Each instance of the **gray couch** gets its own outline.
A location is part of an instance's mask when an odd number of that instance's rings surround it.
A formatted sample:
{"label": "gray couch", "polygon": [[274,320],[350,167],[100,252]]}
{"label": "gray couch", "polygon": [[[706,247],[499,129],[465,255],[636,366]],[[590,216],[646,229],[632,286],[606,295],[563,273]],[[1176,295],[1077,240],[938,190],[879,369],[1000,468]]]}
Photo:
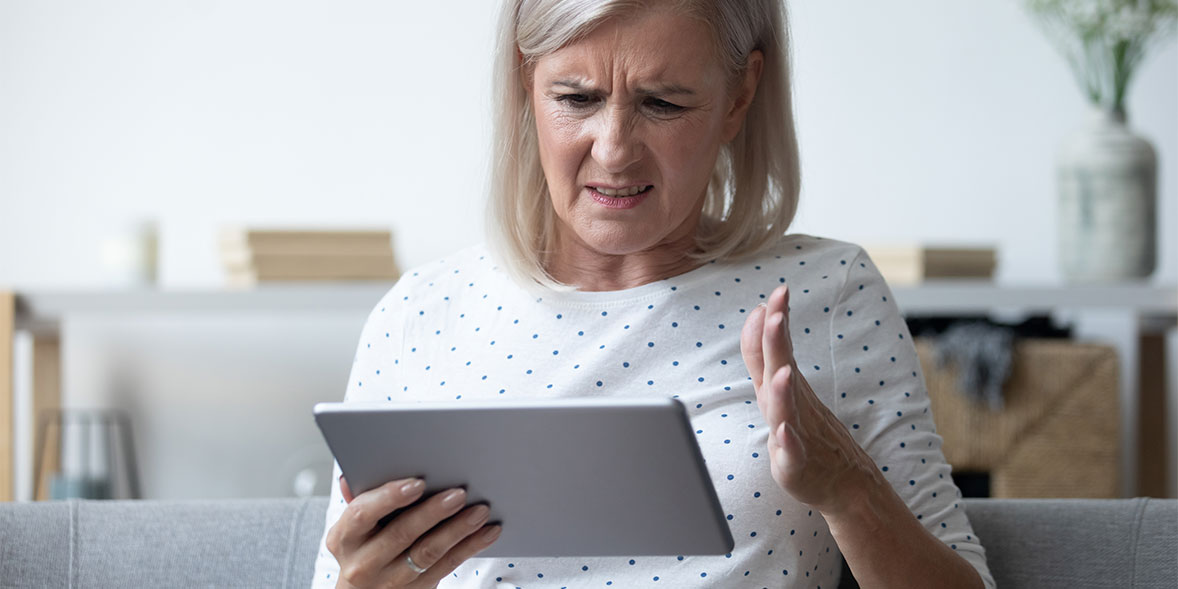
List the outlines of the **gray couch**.
{"label": "gray couch", "polygon": [[[88,501],[0,504],[0,587],[305,587],[310,583],[327,498],[306,499],[238,500],[180,502]],[[1068,588],[1139,587],[1175,589],[1178,585],[1178,500],[974,500],[965,502],[974,528],[987,549],[990,566],[1000,587]],[[842,587],[855,587],[854,580],[844,576]]]}

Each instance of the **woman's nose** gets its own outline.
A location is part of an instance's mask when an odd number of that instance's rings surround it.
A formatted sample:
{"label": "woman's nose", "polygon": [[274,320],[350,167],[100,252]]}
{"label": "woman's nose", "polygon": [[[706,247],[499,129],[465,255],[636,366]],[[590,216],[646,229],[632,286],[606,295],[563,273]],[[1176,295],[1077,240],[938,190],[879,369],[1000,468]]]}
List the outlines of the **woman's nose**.
{"label": "woman's nose", "polygon": [[634,117],[623,108],[610,108],[601,113],[601,124],[594,140],[592,150],[592,157],[606,172],[622,173],[643,156],[643,145],[635,129]]}

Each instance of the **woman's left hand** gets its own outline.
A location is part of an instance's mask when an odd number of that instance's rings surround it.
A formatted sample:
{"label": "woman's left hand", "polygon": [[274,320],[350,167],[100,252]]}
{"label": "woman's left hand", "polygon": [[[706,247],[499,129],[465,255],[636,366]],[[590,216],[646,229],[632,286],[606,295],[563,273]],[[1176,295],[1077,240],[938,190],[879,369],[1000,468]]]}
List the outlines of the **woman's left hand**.
{"label": "woman's left hand", "polygon": [[817,509],[825,515],[841,513],[877,483],[886,484],[871,458],[854,440],[847,429],[817,397],[804,377],[798,371],[789,334],[788,308],[789,294],[787,286],[781,286],[773,292],[767,304],[758,306],[749,316],[742,331],[741,344],[742,355],[755,387],[758,405],[769,427],[768,446],[772,476],[779,485],[797,500]]}

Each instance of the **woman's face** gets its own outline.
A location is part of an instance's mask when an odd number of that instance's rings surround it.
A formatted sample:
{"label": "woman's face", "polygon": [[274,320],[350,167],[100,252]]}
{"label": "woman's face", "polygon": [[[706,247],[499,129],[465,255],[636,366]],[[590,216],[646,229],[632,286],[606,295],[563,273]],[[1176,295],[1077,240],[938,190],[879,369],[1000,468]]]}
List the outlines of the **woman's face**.
{"label": "woman's face", "polygon": [[713,54],[713,39],[703,22],[653,8],[622,18],[610,18],[581,40],[539,59],[533,68],[530,91],[535,116],[541,161],[558,221],[558,244],[590,254],[611,256],[632,254],[691,242],[699,220],[706,191],[720,147],[738,133],[748,100],[733,101],[724,71]]}

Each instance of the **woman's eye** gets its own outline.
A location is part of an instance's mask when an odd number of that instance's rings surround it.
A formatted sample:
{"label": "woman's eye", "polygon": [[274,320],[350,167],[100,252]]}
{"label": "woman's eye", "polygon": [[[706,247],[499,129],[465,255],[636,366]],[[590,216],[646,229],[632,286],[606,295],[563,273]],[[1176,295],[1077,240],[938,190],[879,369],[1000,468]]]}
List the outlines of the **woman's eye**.
{"label": "woman's eye", "polygon": [[683,110],[683,107],[657,98],[651,98],[646,101],[647,107],[656,112],[663,114],[670,114],[677,113]]}
{"label": "woman's eye", "polygon": [[573,108],[585,108],[592,104],[592,98],[583,94],[562,94],[555,97],[558,102],[565,104]]}

